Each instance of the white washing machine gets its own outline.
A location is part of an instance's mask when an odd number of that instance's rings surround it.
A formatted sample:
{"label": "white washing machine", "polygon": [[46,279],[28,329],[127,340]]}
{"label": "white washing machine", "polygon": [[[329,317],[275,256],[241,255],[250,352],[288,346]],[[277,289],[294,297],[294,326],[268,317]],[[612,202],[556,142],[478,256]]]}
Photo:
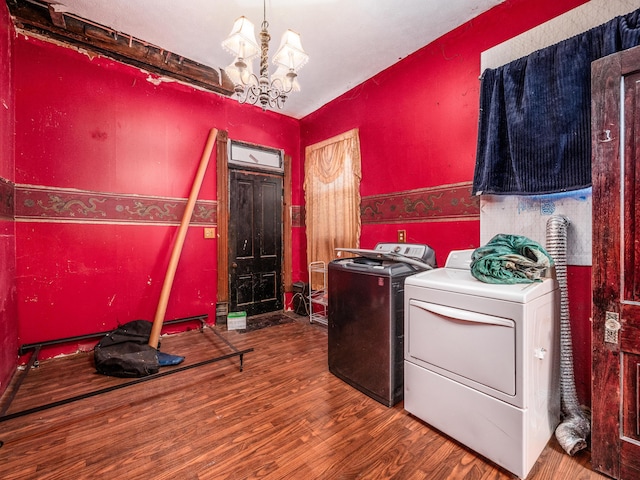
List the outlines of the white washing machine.
{"label": "white washing machine", "polygon": [[532,284],[488,284],[475,279],[470,272],[471,250],[451,252],[444,268],[423,272],[407,278],[405,284],[404,408],[410,413],[521,478],[525,478],[549,440],[559,422],[560,412],[559,372],[559,292],[556,280],[548,278]]}

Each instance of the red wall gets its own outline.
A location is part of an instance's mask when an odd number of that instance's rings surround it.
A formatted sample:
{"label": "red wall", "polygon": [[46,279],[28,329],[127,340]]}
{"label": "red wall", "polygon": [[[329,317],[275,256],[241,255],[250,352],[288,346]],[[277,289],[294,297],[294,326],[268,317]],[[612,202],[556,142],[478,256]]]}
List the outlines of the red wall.
{"label": "red wall", "polygon": [[[363,164],[362,196],[391,193],[468,182],[473,178],[478,115],[480,52],[586,2],[586,0],[510,0],[444,36],[300,121],[237,104],[235,101],[175,83],[147,82],[147,73],[103,58],[91,58],[75,51],[19,35],[13,42],[5,32],[9,21],[5,5],[1,14],[0,62],[13,55],[17,136],[15,138],[15,174],[12,161],[14,145],[0,143],[0,176],[21,185],[70,189],[93,195],[148,195],[160,198],[186,198],[210,127],[228,130],[230,138],[285,149],[292,156],[293,206],[302,206],[303,153],[306,146],[356,127],[359,128]],[[16,257],[12,257],[13,234],[8,235],[9,258],[16,258],[17,306],[13,314],[0,311],[0,330],[4,355],[14,352],[18,334],[20,344],[113,328],[118,322],[153,317],[176,226],[18,219],[15,228]],[[190,229],[178,269],[166,318],[216,313],[216,240],[204,240],[201,229]],[[477,219],[463,221],[390,222],[364,225],[362,231],[362,247],[369,247],[379,241],[395,241],[398,229],[406,229],[408,241],[429,243],[436,251],[441,265],[450,250],[479,246],[479,223]],[[590,268],[569,268],[579,398],[588,399],[590,369],[589,343]],[[293,281],[307,277],[304,228],[293,228]],[[206,175],[200,199],[215,200],[215,157]],[[3,139],[12,132],[12,118],[2,118]],[[14,94],[4,75],[0,93],[9,99]],[[15,292],[10,275],[3,285]]]}
{"label": "red wall", "polygon": [[[362,162],[361,195],[378,195],[471,181],[474,173],[478,121],[480,58],[481,52],[586,2],[582,0],[509,0],[442,37],[301,120],[301,156],[305,147],[354,128],[359,128]],[[443,264],[452,249],[476,248],[479,244],[479,218],[469,221],[452,221],[396,222],[384,224],[363,224],[361,247],[370,248],[380,241],[396,241],[398,229],[406,230],[408,242],[427,243],[435,249],[439,265]],[[569,267],[571,313],[575,332],[574,339],[577,390],[581,400],[589,403],[590,387],[590,268]]]}
{"label": "red wall", "polygon": [[[165,83],[149,82],[146,73],[107,59],[89,57],[74,50],[20,36],[15,40],[16,150],[15,182],[20,186],[53,187],[54,193],[46,199],[45,218],[20,218],[16,219],[19,338],[21,344],[107,330],[134,318],[153,319],[177,227],[130,221],[124,224],[85,218],[72,204],[56,203],[55,192],[79,191],[87,197],[81,200],[85,207],[99,206],[100,199],[128,195],[151,196],[167,202],[188,196],[210,128],[227,130],[230,138],[278,148],[293,156],[292,163],[299,165],[299,126],[296,120],[253,107],[242,106],[233,100],[172,82]],[[215,319],[217,264],[217,240],[204,239],[202,228],[190,227],[170,296],[166,319],[206,314]],[[199,199],[216,200],[215,152],[206,174]],[[53,216],[53,210],[67,209],[76,218],[58,223]],[[294,168],[294,201],[300,202],[300,171]],[[17,208],[22,212],[31,199],[27,190]]]}
{"label": "red wall", "polygon": [[13,31],[11,27],[6,2],[0,5],[0,71],[0,394],[5,390],[17,363],[18,336],[17,338],[18,320],[16,312],[15,259],[15,236],[12,207],[14,168],[13,132],[14,128],[14,103],[12,83],[12,47]]}

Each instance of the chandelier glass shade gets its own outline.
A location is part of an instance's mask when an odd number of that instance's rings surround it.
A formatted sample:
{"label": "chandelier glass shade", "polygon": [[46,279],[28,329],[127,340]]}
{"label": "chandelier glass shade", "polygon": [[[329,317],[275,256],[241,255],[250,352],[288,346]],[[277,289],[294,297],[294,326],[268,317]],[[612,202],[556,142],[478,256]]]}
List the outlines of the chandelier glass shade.
{"label": "chandelier glass shade", "polygon": [[[268,70],[268,50],[270,38],[265,6],[265,14],[260,33],[260,44],[256,41],[254,24],[243,16],[237,19],[234,24],[230,34],[222,43],[223,48],[235,57],[232,63],[225,68],[225,72],[233,82],[235,94],[240,103],[260,104],[263,110],[270,108],[282,108],[289,93],[300,91],[300,86],[297,80],[297,72],[308,62],[308,57],[301,44],[300,34],[288,29],[283,35],[280,45],[271,62],[276,66],[275,72],[270,76]],[[259,58],[259,72],[257,76],[253,71],[252,63],[255,58]]]}

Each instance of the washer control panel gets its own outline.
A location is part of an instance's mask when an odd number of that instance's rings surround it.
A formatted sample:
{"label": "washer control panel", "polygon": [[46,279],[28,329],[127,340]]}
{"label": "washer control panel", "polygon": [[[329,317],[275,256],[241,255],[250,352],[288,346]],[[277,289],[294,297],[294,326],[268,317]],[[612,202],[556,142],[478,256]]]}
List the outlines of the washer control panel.
{"label": "washer control panel", "polygon": [[429,251],[433,251],[428,245],[420,244],[396,243],[378,243],[374,250],[383,253],[392,253],[414,258],[416,259],[429,260]]}

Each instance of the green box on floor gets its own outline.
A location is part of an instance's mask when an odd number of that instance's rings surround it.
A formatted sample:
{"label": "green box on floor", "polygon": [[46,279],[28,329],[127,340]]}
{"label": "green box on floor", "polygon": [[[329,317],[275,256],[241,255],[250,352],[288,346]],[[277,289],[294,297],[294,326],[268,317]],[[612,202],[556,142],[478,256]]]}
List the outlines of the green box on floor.
{"label": "green box on floor", "polygon": [[229,330],[246,329],[246,318],[247,316],[245,310],[240,312],[232,312],[228,313],[227,318],[227,329]]}

